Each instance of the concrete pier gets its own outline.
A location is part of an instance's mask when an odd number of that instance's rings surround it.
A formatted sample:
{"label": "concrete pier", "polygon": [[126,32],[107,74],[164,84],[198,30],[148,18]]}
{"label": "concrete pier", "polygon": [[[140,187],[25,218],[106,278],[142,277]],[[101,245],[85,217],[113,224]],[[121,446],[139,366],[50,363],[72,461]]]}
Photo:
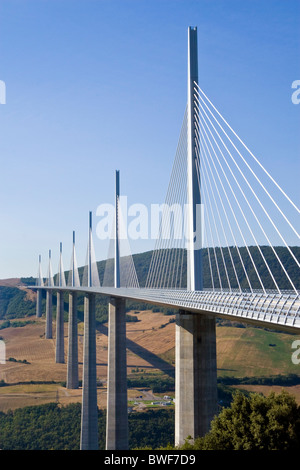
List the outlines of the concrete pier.
{"label": "concrete pier", "polygon": [[77,315],[77,292],[73,292],[69,294],[69,310],[68,333],[68,348],[67,371],[67,383],[66,387],[69,389],[77,389],[79,384],[78,375],[78,338]]}
{"label": "concrete pier", "polygon": [[128,449],[128,415],[127,392],[127,378],[126,345],[126,316],[125,299],[111,297],[109,304],[108,361],[107,417],[106,436],[106,450],[124,450]]}
{"label": "concrete pier", "polygon": [[82,402],[81,425],[81,431],[80,450],[98,450],[98,421],[97,398],[96,367],[96,342],[95,319],[95,294],[86,294],[84,301],[84,340],[83,363],[83,381]]}
{"label": "concrete pier", "polygon": [[45,338],[48,339],[52,339],[52,296],[53,298],[52,290],[47,290],[46,295],[46,319]]}
{"label": "concrete pier", "polygon": [[57,299],[56,322],[56,363],[64,363],[64,292],[62,291],[58,291],[57,294]]}
{"label": "concrete pier", "polygon": [[176,364],[175,375],[175,445],[181,445],[189,435],[193,438],[205,435],[209,430],[211,421],[217,412],[217,377],[216,354],[216,339],[215,318],[204,314],[193,314],[189,312],[180,311],[176,316],[176,352],[175,360]]}
{"label": "concrete pier", "polygon": [[39,289],[37,291],[37,295],[36,312],[36,317],[39,318],[42,316],[42,291],[43,290]]}

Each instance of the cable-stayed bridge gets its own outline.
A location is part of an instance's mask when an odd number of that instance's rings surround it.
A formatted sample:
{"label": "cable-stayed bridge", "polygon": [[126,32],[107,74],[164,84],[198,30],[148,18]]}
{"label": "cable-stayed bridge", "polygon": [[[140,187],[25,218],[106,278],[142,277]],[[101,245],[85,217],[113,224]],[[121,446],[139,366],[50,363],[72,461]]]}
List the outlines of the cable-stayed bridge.
{"label": "cable-stayed bridge", "polygon": [[107,449],[128,449],[125,306],[127,298],[157,305],[171,307],[176,310],[175,442],[180,445],[188,435],[195,437],[203,435],[208,431],[211,420],[217,411],[217,382],[215,317],[223,317],[296,333],[300,332],[300,270],[298,242],[299,209],[232,128],[199,86],[198,73],[197,28],[188,28],[188,99],[165,201],[160,210],[158,234],[146,278],[142,283],[139,279],[130,249],[120,193],[120,173],[116,173],[115,209],[110,250],[103,276],[100,280],[93,242],[92,214],[89,215],[87,257],[83,271],[78,269],[75,250],[75,235],[73,231],[72,259],[67,281],[63,265],[61,244],[58,272],[54,279],[50,250],[47,277],[43,279],[40,256],[37,285],[31,287],[37,290],[37,316],[41,316],[41,291],[46,290],[46,338],[52,338],[52,292],[57,291],[56,344],[56,362],[64,362],[63,313],[63,293],[69,292],[69,333],[67,387],[78,388],[77,313],[77,293],[84,293],[84,354],[81,449],[97,449],[96,343],[95,338],[95,300],[97,295],[109,296],[108,400],[107,405]]}

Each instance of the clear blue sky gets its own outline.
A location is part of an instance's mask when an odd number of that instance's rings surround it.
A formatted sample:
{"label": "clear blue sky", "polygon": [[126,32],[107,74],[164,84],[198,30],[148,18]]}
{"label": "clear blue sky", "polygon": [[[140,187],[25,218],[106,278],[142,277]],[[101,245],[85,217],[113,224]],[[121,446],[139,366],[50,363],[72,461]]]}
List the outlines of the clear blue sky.
{"label": "clear blue sky", "polygon": [[[38,254],[42,254],[44,275],[46,271],[48,248],[52,249],[54,271],[58,263],[59,242],[63,242],[65,268],[69,268],[72,230],[76,230],[79,266],[84,263],[87,238],[88,212],[104,202],[113,202],[115,169],[121,170],[121,192],[127,195],[129,203],[163,203],[186,102],[187,52],[187,26],[198,26],[199,68],[200,85],[247,144],[295,203],[299,204],[300,106],[291,103],[291,83],[300,78],[300,0],[3,0],[0,5],[0,79],[6,83],[6,105],[0,105],[0,278],[36,275]],[[97,259],[105,259],[105,249],[95,240]]]}

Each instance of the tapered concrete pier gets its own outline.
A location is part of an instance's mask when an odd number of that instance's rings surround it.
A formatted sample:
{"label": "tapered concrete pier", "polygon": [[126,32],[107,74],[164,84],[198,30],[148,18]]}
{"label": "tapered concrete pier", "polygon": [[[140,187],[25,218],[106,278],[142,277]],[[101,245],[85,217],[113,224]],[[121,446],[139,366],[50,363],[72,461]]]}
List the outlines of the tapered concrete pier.
{"label": "tapered concrete pier", "polygon": [[57,299],[56,322],[56,363],[64,363],[64,292],[62,291],[58,291],[57,294]]}
{"label": "tapered concrete pier", "polygon": [[205,435],[209,430],[211,421],[217,412],[217,382],[215,318],[205,315],[197,314],[181,311],[176,315],[176,354],[175,361],[176,365],[175,378],[175,445],[181,445],[189,435],[193,438]]}
{"label": "tapered concrete pier", "polygon": [[83,355],[84,359],[83,364],[83,386],[82,403],[81,426],[81,435],[80,450],[98,450],[98,422],[97,399],[96,366],[96,345],[95,322],[95,294],[86,294],[84,301],[84,348]]}
{"label": "tapered concrete pier", "polygon": [[109,340],[108,347],[108,371],[107,394],[107,416],[106,439],[106,450],[124,450],[128,449],[128,413],[127,394],[126,351],[126,316],[125,299],[121,298],[110,298],[109,307],[109,325],[108,336]]}
{"label": "tapered concrete pier", "polygon": [[52,308],[53,301],[52,303],[53,295],[52,290],[47,289],[46,294],[46,319],[45,338],[48,339],[52,339],[53,336],[52,331],[52,317],[53,315]]}
{"label": "tapered concrete pier", "polygon": [[[68,331],[68,348],[67,371],[67,389],[74,389],[78,388],[79,383],[78,376],[78,338],[77,315],[77,293],[78,292],[74,291],[69,294],[69,308]],[[70,275],[71,275],[71,287],[80,286],[75,250],[75,231],[73,231],[73,240],[72,259]]]}
{"label": "tapered concrete pier", "polygon": [[39,289],[37,291],[37,296],[36,313],[36,317],[39,318],[42,316],[42,291],[43,290]]}
{"label": "tapered concrete pier", "polygon": [[77,316],[77,292],[73,292],[69,294],[69,311],[68,334],[68,349],[67,372],[67,389],[77,389],[79,384],[78,373],[78,339]]}

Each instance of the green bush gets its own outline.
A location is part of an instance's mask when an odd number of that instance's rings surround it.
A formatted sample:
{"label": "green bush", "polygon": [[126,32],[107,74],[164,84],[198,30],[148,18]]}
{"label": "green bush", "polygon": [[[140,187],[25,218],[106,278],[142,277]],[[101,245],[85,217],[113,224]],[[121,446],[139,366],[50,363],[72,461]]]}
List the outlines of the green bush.
{"label": "green bush", "polygon": [[239,391],[234,393],[234,398],[230,407],[222,410],[218,416],[216,416],[212,422],[210,431],[204,438],[197,438],[192,445],[188,439],[181,449],[210,450],[297,450],[300,446],[300,408],[297,404],[294,397],[283,391],[276,396],[273,392],[267,397],[257,394],[251,394],[247,396]]}

